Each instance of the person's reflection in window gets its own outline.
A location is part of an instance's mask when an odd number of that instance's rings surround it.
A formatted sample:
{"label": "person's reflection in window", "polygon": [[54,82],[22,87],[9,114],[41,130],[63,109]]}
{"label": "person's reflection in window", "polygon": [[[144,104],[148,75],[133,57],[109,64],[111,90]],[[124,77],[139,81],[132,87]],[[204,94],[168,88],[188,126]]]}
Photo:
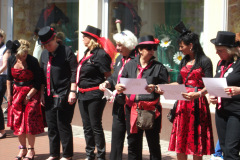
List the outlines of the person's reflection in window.
{"label": "person's reflection in window", "polygon": [[142,24],[141,26],[141,23],[142,21],[140,16],[139,16],[137,12],[134,8],[132,4],[130,2],[126,2],[121,0],[116,2],[116,6],[114,9],[114,14],[113,16],[115,19],[116,20],[115,23],[120,23],[121,25],[121,29],[124,30],[129,30],[135,34],[135,36],[139,37],[140,32]]}
{"label": "person's reflection in window", "polygon": [[43,9],[41,13],[38,21],[36,26],[35,33],[37,33],[39,29],[40,29],[45,26],[51,26],[49,25],[54,24],[58,25],[60,24],[69,22],[69,18],[54,4],[56,3],[52,3],[52,0],[48,0],[47,3],[47,7]]}

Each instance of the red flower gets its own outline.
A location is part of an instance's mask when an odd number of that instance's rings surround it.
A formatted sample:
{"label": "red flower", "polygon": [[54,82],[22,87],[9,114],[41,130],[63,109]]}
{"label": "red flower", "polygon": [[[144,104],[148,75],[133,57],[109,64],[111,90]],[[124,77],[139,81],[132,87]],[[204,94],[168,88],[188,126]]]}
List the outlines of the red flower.
{"label": "red flower", "polygon": [[154,38],[154,40],[156,44],[160,43],[160,40],[156,38]]}

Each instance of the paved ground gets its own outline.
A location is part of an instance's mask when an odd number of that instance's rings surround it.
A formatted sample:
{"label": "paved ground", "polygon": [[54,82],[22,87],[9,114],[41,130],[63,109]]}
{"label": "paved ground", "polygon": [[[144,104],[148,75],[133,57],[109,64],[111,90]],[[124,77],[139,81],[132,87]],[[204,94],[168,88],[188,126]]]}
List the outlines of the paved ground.
{"label": "paved ground", "polygon": [[[6,126],[7,138],[3,139],[0,139],[0,160],[13,160],[14,158],[18,153],[18,145],[19,145],[18,141],[17,136],[14,136],[12,131],[7,127]],[[73,128],[74,142],[74,155],[73,159],[76,160],[83,160],[86,158],[85,153],[85,143],[83,131],[83,128],[78,126],[72,126]],[[37,136],[35,146],[35,151],[36,153],[35,160],[44,160],[49,157],[49,145],[47,133],[47,128],[45,128],[45,132]],[[160,142],[163,160],[172,160],[176,159],[176,155],[175,152],[169,152],[168,149],[168,141],[161,140]],[[109,159],[109,155],[111,146],[111,132],[109,131],[104,131],[105,132],[106,146],[106,150],[107,154],[106,156],[107,160]],[[149,151],[145,137],[144,136],[143,143],[143,160],[149,160]],[[125,141],[123,153],[123,160],[127,160],[127,141],[125,138]],[[203,159],[206,160],[210,160],[210,156],[204,156]],[[192,156],[189,156],[189,159],[192,159]]]}
{"label": "paved ground", "polygon": [[[6,128],[7,134],[7,138],[3,139],[0,139],[0,159],[3,160],[12,160],[18,152],[18,142],[17,137],[13,135],[11,130],[8,128]],[[81,160],[85,159],[85,141],[83,137],[83,132],[82,127],[74,126],[73,125],[74,137],[74,160]],[[35,148],[36,154],[35,160],[42,160],[46,159],[49,155],[49,148],[48,141],[47,132],[37,135]],[[167,151],[168,143],[167,141],[162,141],[161,139],[161,144],[162,154],[163,160],[172,160],[176,159],[175,154],[176,153]],[[111,134],[111,132],[107,131],[105,131],[106,143],[107,154],[107,158],[108,160],[110,150]],[[145,137],[144,139],[143,156],[143,160],[148,160],[149,158],[149,153]],[[125,145],[123,153],[123,160],[127,160],[127,145],[125,142]],[[203,160],[209,160],[211,156],[204,156]],[[190,160],[193,157],[189,157]]]}

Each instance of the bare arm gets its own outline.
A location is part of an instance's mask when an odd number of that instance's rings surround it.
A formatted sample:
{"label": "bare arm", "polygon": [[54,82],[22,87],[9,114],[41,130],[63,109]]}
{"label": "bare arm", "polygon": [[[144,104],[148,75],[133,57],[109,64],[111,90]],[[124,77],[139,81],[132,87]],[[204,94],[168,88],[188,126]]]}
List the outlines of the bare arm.
{"label": "bare arm", "polygon": [[3,56],[3,64],[0,68],[0,73],[1,73],[7,69],[7,61],[11,54],[11,53],[8,49]]}
{"label": "bare arm", "polygon": [[68,99],[68,103],[71,105],[75,103],[76,101],[76,93],[77,87],[76,83],[71,83],[70,93],[69,94]]}
{"label": "bare arm", "polygon": [[188,100],[191,100],[202,97],[203,96],[206,94],[207,94],[207,92],[206,88],[203,88],[203,89],[197,92],[182,93],[183,97]]}
{"label": "bare arm", "polygon": [[10,105],[12,104],[12,99],[11,86],[11,81],[7,80],[6,85],[7,83],[7,100]]}
{"label": "bare arm", "polygon": [[41,86],[41,92],[40,101],[42,106],[46,106],[45,105],[44,90],[45,86],[43,83]]}
{"label": "bare arm", "polygon": [[34,96],[34,93],[35,95],[38,90],[34,88],[32,88],[28,93],[26,97],[25,96],[24,104],[26,105],[30,99]]}
{"label": "bare arm", "polygon": [[105,71],[104,76],[106,80],[110,75],[111,77],[111,72],[106,72]]}

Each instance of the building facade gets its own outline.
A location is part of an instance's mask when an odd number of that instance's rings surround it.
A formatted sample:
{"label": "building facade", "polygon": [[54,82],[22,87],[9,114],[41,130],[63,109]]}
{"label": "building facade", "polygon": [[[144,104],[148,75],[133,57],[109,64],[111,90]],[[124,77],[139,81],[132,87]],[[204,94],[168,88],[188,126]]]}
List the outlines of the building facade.
{"label": "building facade", "polygon": [[[161,43],[156,53],[156,57],[164,64],[172,69],[171,74],[171,81],[176,81],[176,76],[178,73],[178,63],[173,58],[178,51],[178,47],[176,41],[178,34],[172,29],[176,24],[181,21],[192,31],[199,34],[202,45],[206,55],[210,57],[213,63],[215,72],[216,65],[219,58],[215,51],[214,45],[210,44],[210,39],[216,37],[217,31],[222,30],[236,32],[240,32],[239,10],[240,6],[240,0],[41,0],[0,0],[0,9],[1,17],[0,26],[7,34],[7,40],[13,40],[23,38],[31,42],[33,51],[35,43],[37,39],[36,34],[37,30],[44,25],[51,25],[59,32],[65,33],[64,42],[66,45],[71,46],[74,52],[78,51],[82,56],[85,49],[82,43],[82,36],[81,31],[85,30],[87,25],[91,25],[102,29],[102,36],[107,37],[112,40],[112,35],[118,31],[116,22],[119,22],[121,30],[127,29],[131,31],[138,37],[150,34],[160,39]],[[168,109],[172,107],[174,102],[163,100],[164,113],[168,113]],[[74,124],[81,125],[79,112],[76,106],[76,110],[73,122]],[[103,117],[111,118],[111,104],[109,104],[104,113],[108,115]],[[164,131],[168,136],[170,129]],[[165,114],[163,123],[167,122]],[[112,129],[109,123],[107,130]],[[214,115],[214,105],[211,108]],[[110,122],[106,120],[106,123]]]}

